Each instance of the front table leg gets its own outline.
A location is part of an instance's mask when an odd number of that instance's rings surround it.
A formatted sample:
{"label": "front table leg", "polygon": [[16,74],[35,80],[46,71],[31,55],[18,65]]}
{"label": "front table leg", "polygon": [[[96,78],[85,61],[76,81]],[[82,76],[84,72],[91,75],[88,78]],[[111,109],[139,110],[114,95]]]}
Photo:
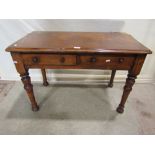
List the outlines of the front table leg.
{"label": "front table leg", "polygon": [[119,113],[123,113],[124,111],[124,109],[125,103],[132,89],[132,85],[133,86],[135,82],[136,76],[135,76],[128,74],[128,76],[126,80],[126,83],[124,87],[124,90],[121,101],[117,109],[118,114]]}
{"label": "front table leg", "polygon": [[24,88],[26,91],[30,100],[32,108],[32,111],[38,111],[39,110],[39,106],[38,106],[34,96],[33,87],[32,83],[31,85],[31,80],[29,74],[27,73],[23,75],[19,75],[21,76],[21,79],[24,85]]}

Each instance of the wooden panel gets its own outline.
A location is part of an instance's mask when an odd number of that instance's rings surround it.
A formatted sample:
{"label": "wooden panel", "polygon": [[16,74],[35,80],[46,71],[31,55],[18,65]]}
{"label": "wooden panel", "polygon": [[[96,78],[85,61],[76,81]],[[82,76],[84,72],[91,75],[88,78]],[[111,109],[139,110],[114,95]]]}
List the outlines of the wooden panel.
{"label": "wooden panel", "polygon": [[29,65],[33,65],[31,66],[36,65],[65,65],[63,66],[68,65],[76,65],[76,56],[74,55],[64,55],[48,54],[43,54],[45,55],[41,54],[22,54],[22,58],[24,62],[24,64]]}
{"label": "wooden panel", "polygon": [[137,54],[136,59],[133,66],[129,72],[131,72],[129,73],[135,76],[139,74],[140,72],[146,57],[146,55],[138,55]]}
{"label": "wooden panel", "polygon": [[23,63],[22,59],[21,54],[17,53],[11,53],[12,58],[15,65],[17,71],[20,75],[24,75],[27,71]]}
{"label": "wooden panel", "polygon": [[68,69],[113,69],[126,70],[130,69],[134,62],[135,58],[135,56],[133,55],[127,55],[129,56],[121,55],[117,56],[113,55],[104,55],[106,54],[100,55],[92,55],[94,54],[88,55],[76,55],[58,54],[60,55],[54,54],[20,54],[22,55],[23,63],[29,68],[43,68]]}
{"label": "wooden panel", "polygon": [[91,68],[95,67],[97,68],[114,69],[114,68],[119,69],[130,69],[130,68],[133,64],[133,62],[135,58],[134,56],[112,56],[108,55],[110,56],[99,55],[101,56],[97,55],[92,56],[88,55],[90,56],[81,56],[80,59],[81,62],[80,65],[83,66]]}
{"label": "wooden panel", "polygon": [[37,31],[29,34],[23,38],[11,45],[6,49],[6,51],[15,52],[27,52],[31,53],[34,52],[38,52],[42,53],[47,52],[52,53],[63,52],[65,51],[71,53],[82,53],[80,52],[94,53],[98,52],[99,53],[124,53],[147,54],[152,52],[136,40],[130,35],[125,33],[115,32],[55,32]]}

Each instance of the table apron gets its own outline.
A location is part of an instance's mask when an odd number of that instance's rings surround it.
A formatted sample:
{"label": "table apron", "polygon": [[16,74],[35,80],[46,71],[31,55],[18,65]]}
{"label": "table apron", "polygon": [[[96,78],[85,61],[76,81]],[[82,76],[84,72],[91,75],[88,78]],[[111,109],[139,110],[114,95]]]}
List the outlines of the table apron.
{"label": "table apron", "polygon": [[133,65],[135,59],[135,55],[113,55],[109,54],[99,55],[92,54],[88,55],[77,55],[71,54],[73,55],[65,54],[21,54],[21,60],[26,67],[27,68],[38,68],[57,69],[105,69],[109,70],[113,69],[120,70],[129,70]]}

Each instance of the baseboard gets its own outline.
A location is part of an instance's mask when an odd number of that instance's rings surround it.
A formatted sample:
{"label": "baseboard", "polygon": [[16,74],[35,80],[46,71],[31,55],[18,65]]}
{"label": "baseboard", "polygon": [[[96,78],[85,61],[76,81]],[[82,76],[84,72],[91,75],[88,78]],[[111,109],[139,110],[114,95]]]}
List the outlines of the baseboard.
{"label": "baseboard", "polygon": [[[109,81],[110,77],[110,75],[96,75],[80,74],[51,74],[47,74],[48,81],[51,83],[107,83]],[[142,75],[141,75],[136,79],[136,83],[155,83],[155,80],[150,77]],[[126,78],[126,75],[116,75],[114,82],[125,82]],[[31,77],[32,81],[38,81],[38,82],[42,81],[42,78],[40,74],[33,74]],[[0,80],[20,81],[20,78],[18,77],[11,77],[9,78],[4,78]]]}
{"label": "baseboard", "polygon": [[[56,76],[55,74],[53,78],[49,76],[47,76],[49,81],[54,83],[65,82],[71,82],[78,83],[76,82],[85,83],[90,83],[88,82],[95,83],[105,83],[109,82],[110,78],[110,75],[71,75],[73,74],[67,75],[63,75],[57,74]],[[136,80],[136,83],[155,83],[155,80],[146,76],[138,76]],[[114,82],[125,82],[126,80],[126,75],[119,75],[115,76]]]}

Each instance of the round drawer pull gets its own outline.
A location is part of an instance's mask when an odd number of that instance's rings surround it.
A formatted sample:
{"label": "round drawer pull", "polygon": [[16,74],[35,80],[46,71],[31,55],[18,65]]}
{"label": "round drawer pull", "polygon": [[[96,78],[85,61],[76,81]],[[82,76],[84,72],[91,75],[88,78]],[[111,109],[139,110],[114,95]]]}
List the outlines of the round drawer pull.
{"label": "round drawer pull", "polygon": [[65,62],[65,58],[63,57],[61,57],[60,60],[61,63],[64,63]]}
{"label": "round drawer pull", "polygon": [[32,60],[33,63],[38,63],[39,61],[38,57],[33,57]]}
{"label": "round drawer pull", "polygon": [[97,61],[95,57],[91,57],[90,60],[90,62],[96,62]]}
{"label": "round drawer pull", "polygon": [[124,62],[124,58],[119,58],[119,63],[123,63]]}

